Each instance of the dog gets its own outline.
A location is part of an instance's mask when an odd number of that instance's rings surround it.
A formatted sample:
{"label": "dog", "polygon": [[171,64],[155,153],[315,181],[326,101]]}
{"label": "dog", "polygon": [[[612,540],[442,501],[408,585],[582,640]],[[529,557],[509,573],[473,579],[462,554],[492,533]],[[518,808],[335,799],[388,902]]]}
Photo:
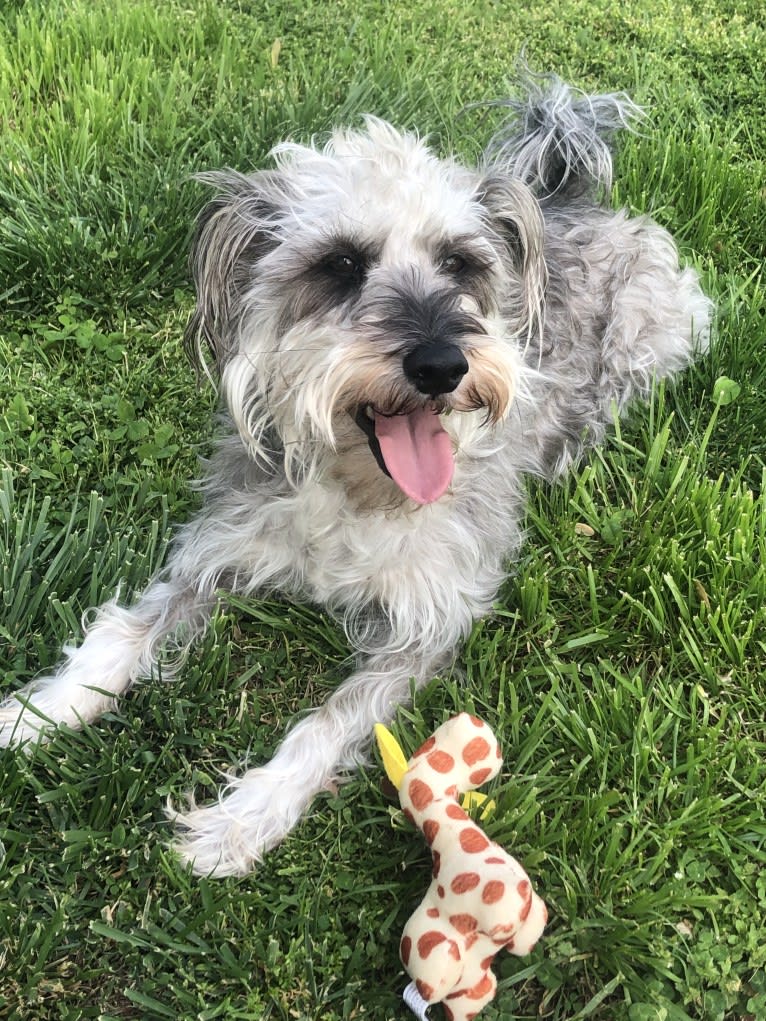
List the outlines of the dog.
{"label": "dog", "polygon": [[164,568],[130,608],[111,600],[96,611],[78,648],[67,648],[58,671],[7,697],[0,708],[0,744],[34,741],[53,725],[86,726],[114,704],[136,678],[151,676],[169,639],[181,655],[205,629],[222,590],[246,595],[273,592],[321,604],[341,620],[355,649],[357,666],[321,707],[292,726],[269,763],[248,770],[223,790],[217,804],[175,812],[178,854],[200,874],[245,874],[292,830],[316,794],[365,760],[374,723],[389,721],[412,690],[445,669],[477,620],[487,614],[520,544],[526,476],[556,479],[604,434],[630,400],[648,396],[655,381],[676,374],[708,347],[712,307],[692,268],[681,268],[672,236],[651,219],[609,209],[613,139],[643,113],[624,93],[588,96],[552,76],[524,72],[515,97],[504,102],[506,120],[475,167],[434,154],[423,139],[369,116],[360,130],[336,130],[324,146],[286,143],[274,148],[272,168],[245,175],[230,170],[202,175],[217,190],[198,218],[190,259],[198,299],[186,336],[197,367],[218,378],[227,425],[204,469],[202,510],[178,532]]}

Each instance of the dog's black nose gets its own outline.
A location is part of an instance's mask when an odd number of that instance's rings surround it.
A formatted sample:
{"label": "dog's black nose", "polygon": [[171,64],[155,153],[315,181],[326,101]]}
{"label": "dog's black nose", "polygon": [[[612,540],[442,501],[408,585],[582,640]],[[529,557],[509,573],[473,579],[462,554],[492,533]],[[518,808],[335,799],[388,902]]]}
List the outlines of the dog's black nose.
{"label": "dog's black nose", "polygon": [[420,345],[406,355],[403,361],[403,367],[406,377],[423,394],[434,397],[451,392],[457,387],[469,368],[466,358],[457,346],[449,344],[428,343]]}

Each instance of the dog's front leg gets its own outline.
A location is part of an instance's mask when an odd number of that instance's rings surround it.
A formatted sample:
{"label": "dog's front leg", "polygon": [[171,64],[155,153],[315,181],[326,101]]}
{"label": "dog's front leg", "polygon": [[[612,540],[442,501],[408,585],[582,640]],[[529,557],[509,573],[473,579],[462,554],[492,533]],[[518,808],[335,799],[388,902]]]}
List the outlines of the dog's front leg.
{"label": "dog's front leg", "polygon": [[287,835],[308,808],[315,795],[342,777],[343,772],[361,764],[365,758],[375,722],[390,722],[398,705],[409,699],[411,682],[426,683],[451,657],[450,653],[425,654],[420,649],[409,654],[405,651],[395,654],[376,654],[342,684],[323,706],[292,726],[270,763],[250,770],[226,787],[215,805],[172,814],[182,831],[176,842],[176,850],[199,874],[244,875]]}
{"label": "dog's front leg", "polygon": [[[214,590],[189,582],[178,572],[169,572],[166,579],[153,581],[132,607],[123,607],[114,599],[94,611],[81,646],[65,649],[65,658],[54,673],[38,678],[0,702],[0,747],[32,740],[61,723],[77,728],[94,721],[113,706],[137,678],[149,676],[157,663],[161,649],[168,636],[175,633],[178,659],[199,633],[204,631],[215,603]],[[170,664],[164,673],[168,677],[173,671]]]}

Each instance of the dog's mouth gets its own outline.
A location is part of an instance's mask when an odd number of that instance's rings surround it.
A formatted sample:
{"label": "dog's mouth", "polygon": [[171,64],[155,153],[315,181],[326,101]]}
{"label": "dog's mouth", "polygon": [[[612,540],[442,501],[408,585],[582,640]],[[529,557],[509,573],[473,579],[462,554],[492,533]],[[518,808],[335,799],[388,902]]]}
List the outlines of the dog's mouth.
{"label": "dog's mouth", "polygon": [[437,501],[450,485],[454,470],[454,457],[451,439],[441,424],[438,409],[432,402],[405,412],[389,414],[376,410],[372,405],[360,405],[353,418],[367,437],[370,448],[380,469],[390,477],[407,496],[419,504],[428,504]]}

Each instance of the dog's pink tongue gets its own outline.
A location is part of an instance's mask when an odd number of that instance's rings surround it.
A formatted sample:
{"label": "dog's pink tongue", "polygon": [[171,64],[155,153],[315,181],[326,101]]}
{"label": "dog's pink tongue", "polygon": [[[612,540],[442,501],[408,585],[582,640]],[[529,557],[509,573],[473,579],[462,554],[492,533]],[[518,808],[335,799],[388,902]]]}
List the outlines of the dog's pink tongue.
{"label": "dog's pink tongue", "polygon": [[408,414],[388,416],[375,414],[375,431],[386,466],[392,478],[407,496],[421,504],[432,503],[441,497],[449,485],[453,476],[454,464],[451,439],[441,425],[438,414],[428,408],[422,408]]}

